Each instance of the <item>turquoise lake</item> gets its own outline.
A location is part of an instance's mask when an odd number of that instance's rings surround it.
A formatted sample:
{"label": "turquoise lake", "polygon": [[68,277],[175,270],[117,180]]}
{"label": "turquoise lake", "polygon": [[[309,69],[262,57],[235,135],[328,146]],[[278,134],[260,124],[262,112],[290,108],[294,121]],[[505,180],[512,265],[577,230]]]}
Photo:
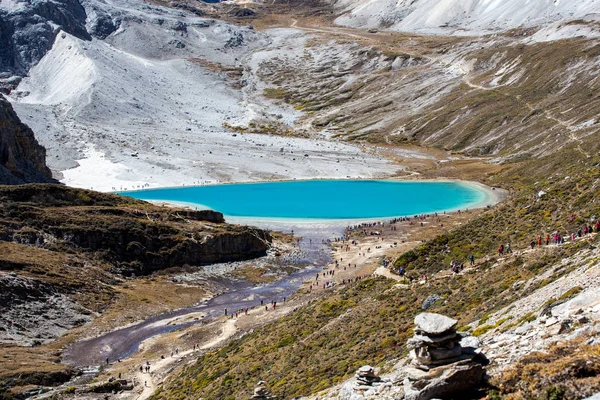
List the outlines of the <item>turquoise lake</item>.
{"label": "turquoise lake", "polygon": [[183,203],[200,208],[207,208],[222,212],[225,216],[263,218],[323,219],[358,219],[409,216],[420,214],[453,210],[481,205],[488,197],[485,192],[469,185],[458,182],[348,180],[309,180],[260,183],[249,183],[155,189],[121,192],[119,194],[139,199]]}

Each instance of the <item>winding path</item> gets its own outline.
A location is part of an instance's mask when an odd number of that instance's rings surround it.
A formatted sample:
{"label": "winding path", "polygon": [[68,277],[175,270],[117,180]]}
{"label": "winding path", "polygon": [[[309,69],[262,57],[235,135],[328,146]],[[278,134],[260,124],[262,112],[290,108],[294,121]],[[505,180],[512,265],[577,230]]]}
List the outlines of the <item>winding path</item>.
{"label": "winding path", "polygon": [[180,351],[178,355],[150,362],[152,368],[150,373],[145,373],[137,371],[134,378],[137,385],[141,385],[143,389],[141,393],[136,398],[136,400],[145,400],[153,395],[160,380],[162,381],[161,376],[165,376],[167,369],[187,356],[197,352],[219,346],[225,341],[233,336],[237,331],[236,320],[232,319],[228,319],[223,324],[222,330],[221,334],[203,345],[197,350],[192,349],[184,351]]}
{"label": "winding path", "polygon": [[517,96],[504,93],[496,87],[485,87],[474,83],[470,80],[468,75],[464,75],[462,81],[468,86],[474,89],[485,91],[493,91],[501,95],[514,98],[518,102],[523,104],[532,112],[540,110],[543,111],[545,118],[565,128],[569,136],[570,141],[576,144],[577,149],[587,158],[591,156],[583,149],[582,145],[583,141],[575,134],[576,128],[568,122],[559,119],[551,115],[549,111],[545,109],[539,109],[528,103],[523,101]]}

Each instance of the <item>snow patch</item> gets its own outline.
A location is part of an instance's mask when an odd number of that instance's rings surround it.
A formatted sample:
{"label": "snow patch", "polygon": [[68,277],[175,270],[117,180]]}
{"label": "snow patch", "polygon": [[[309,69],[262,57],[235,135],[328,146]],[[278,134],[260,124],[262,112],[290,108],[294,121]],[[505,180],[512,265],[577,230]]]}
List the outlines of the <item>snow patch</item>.
{"label": "snow patch", "polygon": [[149,187],[145,182],[122,179],[120,176],[131,171],[125,165],[114,163],[107,159],[104,153],[97,150],[93,144],[89,144],[84,152],[84,158],[77,160],[78,166],[74,168],[63,171],[63,178],[62,182],[69,186],[96,190],[106,192],[110,191]]}
{"label": "snow patch", "polygon": [[[480,34],[523,27],[542,26],[558,21],[573,20],[595,14],[600,10],[600,0],[584,0],[563,2],[559,1],[537,0],[524,1],[520,0],[330,0],[343,14],[335,22],[344,26],[369,28],[389,25],[392,30],[412,32],[440,34]],[[565,30],[562,35],[570,33]]]}

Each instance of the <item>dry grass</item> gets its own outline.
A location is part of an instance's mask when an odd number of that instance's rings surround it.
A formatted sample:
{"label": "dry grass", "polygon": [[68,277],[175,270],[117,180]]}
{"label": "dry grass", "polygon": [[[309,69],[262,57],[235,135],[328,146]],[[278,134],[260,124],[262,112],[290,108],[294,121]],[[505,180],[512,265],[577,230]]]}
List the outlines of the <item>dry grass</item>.
{"label": "dry grass", "polygon": [[490,398],[496,399],[500,398],[509,400],[534,399],[554,400],[569,399],[579,399],[591,396],[600,390],[600,345],[586,345],[585,340],[581,338],[552,346],[547,352],[535,352],[525,357],[499,375],[490,382],[498,388]]}

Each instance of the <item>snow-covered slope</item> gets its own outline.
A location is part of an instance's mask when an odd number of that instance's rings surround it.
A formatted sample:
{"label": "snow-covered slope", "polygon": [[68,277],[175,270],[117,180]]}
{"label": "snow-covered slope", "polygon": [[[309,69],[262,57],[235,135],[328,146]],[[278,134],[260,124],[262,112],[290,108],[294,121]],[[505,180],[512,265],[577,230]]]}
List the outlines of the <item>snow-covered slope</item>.
{"label": "snow-covered slope", "polygon": [[[365,154],[356,146],[304,139],[264,135],[236,134],[226,129],[226,125],[246,125],[259,114],[290,124],[301,114],[290,107],[280,107],[260,99],[260,88],[239,90],[239,79],[251,80],[253,76],[238,77],[252,55],[265,49],[269,58],[286,52],[285,43],[304,36],[295,30],[276,30],[267,34],[256,32],[250,28],[202,18],[176,10],[152,6],[137,0],[85,0],[88,12],[88,26],[98,26],[97,18],[113,21],[119,28],[104,39],[81,40],[64,32],[58,34],[52,48],[30,72],[11,95],[14,107],[23,120],[31,126],[39,140],[48,150],[48,165],[69,185],[104,190],[150,186],[171,186],[218,182],[322,177],[373,176],[395,172],[397,168],[381,157]],[[228,78],[225,69],[240,71],[237,78]]]}
{"label": "snow-covered slope", "polygon": [[394,30],[400,31],[430,33],[443,33],[467,31],[478,33],[510,29],[523,26],[539,26],[562,20],[570,20],[600,17],[600,0],[330,0],[337,8],[345,13],[336,20],[338,24],[355,27],[373,27],[388,26]]}

